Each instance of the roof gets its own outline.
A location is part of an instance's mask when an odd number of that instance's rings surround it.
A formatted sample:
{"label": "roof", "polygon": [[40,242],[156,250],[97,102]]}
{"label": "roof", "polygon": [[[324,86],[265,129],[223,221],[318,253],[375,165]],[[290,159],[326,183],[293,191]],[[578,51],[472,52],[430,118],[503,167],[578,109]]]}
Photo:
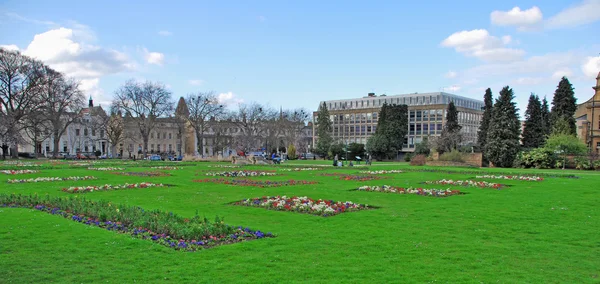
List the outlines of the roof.
{"label": "roof", "polygon": [[[388,103],[399,103],[400,99],[402,99],[402,103],[410,106],[419,105],[442,104],[446,104],[450,101],[454,101],[457,107],[462,107],[479,110],[484,106],[484,101],[443,92],[431,92],[429,93],[421,93],[403,94],[388,96],[383,95],[379,96],[371,96],[338,100],[329,100],[324,102],[328,104],[333,104],[340,103],[341,109],[353,109],[376,108],[381,106],[381,99]],[[361,103],[360,107],[353,102],[368,102],[366,106]],[[321,105],[323,101],[318,104]]]}

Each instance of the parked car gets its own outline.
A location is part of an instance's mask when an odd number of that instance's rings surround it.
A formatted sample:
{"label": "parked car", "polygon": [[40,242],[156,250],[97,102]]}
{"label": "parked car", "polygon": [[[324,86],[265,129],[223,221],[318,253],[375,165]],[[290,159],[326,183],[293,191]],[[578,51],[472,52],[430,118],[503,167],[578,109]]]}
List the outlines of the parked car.
{"label": "parked car", "polygon": [[66,154],[62,157],[66,160],[76,160],[77,158],[77,156],[75,155]]}
{"label": "parked car", "polygon": [[19,157],[32,159],[37,157],[36,156],[34,153],[20,152],[18,154]]}
{"label": "parked car", "polygon": [[151,161],[162,161],[162,159],[160,155],[158,155],[154,154],[156,155],[151,155],[148,159]]}

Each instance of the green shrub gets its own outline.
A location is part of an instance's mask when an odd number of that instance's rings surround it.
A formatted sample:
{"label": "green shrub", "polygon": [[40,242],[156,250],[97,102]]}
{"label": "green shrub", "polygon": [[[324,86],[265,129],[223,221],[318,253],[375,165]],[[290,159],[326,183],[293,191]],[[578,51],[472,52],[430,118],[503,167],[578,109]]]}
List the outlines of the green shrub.
{"label": "green shrub", "polygon": [[413,156],[413,154],[411,153],[406,153],[404,157],[404,161],[406,162],[410,162]]}
{"label": "green shrub", "polygon": [[297,159],[296,150],[295,146],[293,145],[289,145],[288,148],[287,152],[288,154],[288,159],[293,160]]}
{"label": "green shrub", "polygon": [[439,159],[440,161],[459,162],[464,162],[463,153],[459,152],[459,151],[455,149],[450,152],[446,152],[441,155],[440,155]]}
{"label": "green shrub", "polygon": [[[529,151],[519,153],[516,158],[514,163],[514,167],[529,168],[548,169],[556,166],[557,159],[556,154],[552,151],[548,149],[544,148],[537,148]],[[562,162],[560,165],[562,166]]]}

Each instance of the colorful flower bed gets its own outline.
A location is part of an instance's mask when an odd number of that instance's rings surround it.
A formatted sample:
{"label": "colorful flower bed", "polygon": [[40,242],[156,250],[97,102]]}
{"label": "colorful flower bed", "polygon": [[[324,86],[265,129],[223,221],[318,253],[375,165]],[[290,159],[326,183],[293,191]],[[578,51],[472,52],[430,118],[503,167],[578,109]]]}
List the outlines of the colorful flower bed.
{"label": "colorful flower bed", "polygon": [[426,181],[423,183],[428,184],[450,185],[461,186],[467,186],[474,187],[489,188],[500,189],[507,186],[502,184],[496,183],[491,183],[486,181],[464,180],[456,180],[456,181],[448,179],[449,180],[443,179],[442,180],[432,181]]}
{"label": "colorful flower bed", "polygon": [[475,177],[478,179],[501,179],[512,180],[533,181],[541,181],[545,180],[541,177],[537,176],[528,176],[508,175],[480,175]]}
{"label": "colorful flower bed", "polygon": [[0,172],[9,175],[26,174],[38,173],[40,171],[36,170],[2,170]]}
{"label": "colorful flower bed", "polygon": [[242,166],[236,165],[210,165],[207,167],[212,168],[210,167],[215,168],[239,168]]}
{"label": "colorful flower bed", "polygon": [[70,181],[91,180],[95,180],[98,178],[91,176],[73,176],[69,177],[43,177],[24,179],[10,179],[6,182],[11,183],[30,183],[45,182],[66,181]]}
{"label": "colorful flower bed", "polygon": [[122,185],[114,185],[107,184],[100,186],[75,186],[61,189],[63,191],[69,193],[84,193],[98,191],[106,191],[113,190],[130,189],[143,188],[156,187],[160,187],[171,186],[160,183],[158,184],[143,182],[139,183],[132,184],[126,183]]}
{"label": "colorful flower bed", "polygon": [[246,199],[233,203],[234,205],[255,207],[259,207],[271,210],[286,211],[301,213],[305,213],[325,217],[337,215],[343,213],[364,210],[371,209],[367,204],[357,204],[349,201],[343,202],[328,200],[316,200],[306,197],[297,197],[277,196],[271,197],[270,196],[258,198]]}
{"label": "colorful flower bed", "polygon": [[264,188],[265,187],[278,187],[285,186],[302,185],[315,184],[318,182],[312,181],[298,180],[276,181],[261,181],[242,179],[225,179],[219,178],[221,179],[212,179],[194,180],[194,182],[207,183],[215,183],[231,185],[240,186],[251,186]]}
{"label": "colorful flower bed", "polygon": [[181,169],[181,167],[167,166],[155,166],[151,167],[151,169],[166,170],[176,170]]}
{"label": "colorful flower bed", "polygon": [[[434,169],[423,169],[407,168],[403,170],[406,172],[420,172],[435,173],[454,174],[477,175],[488,175],[491,173],[487,171],[475,170],[456,170]],[[560,178],[572,178],[577,179],[580,177],[572,174],[550,173],[536,173],[536,175],[545,177]],[[497,172],[496,175],[501,175],[510,176],[519,175],[519,173],[509,172]]]}
{"label": "colorful flower bed", "polygon": [[383,177],[372,176],[370,175],[354,175],[338,173],[326,173],[320,175],[325,176],[338,176],[340,180],[351,181],[366,181],[380,179]]}
{"label": "colorful flower bed", "polygon": [[89,167],[86,169],[90,170],[103,171],[117,171],[124,170],[124,168],[116,167]]}
{"label": "colorful flower bed", "polygon": [[413,194],[427,196],[442,197],[446,197],[454,195],[464,194],[458,190],[444,189],[436,189],[414,188],[410,187],[408,188],[396,187],[387,185],[377,186],[371,186],[365,185],[357,188],[358,191],[381,192],[387,193],[408,194]]}
{"label": "colorful flower bed", "polygon": [[360,173],[368,174],[373,175],[386,174],[403,173],[403,171],[399,170],[377,170],[375,171],[360,171]]}
{"label": "colorful flower bed", "polygon": [[170,173],[160,172],[115,172],[112,174],[127,176],[131,176],[150,177],[156,177],[167,176],[171,176],[171,174]]}
{"label": "colorful flower bed", "polygon": [[208,176],[215,176],[234,177],[250,177],[267,176],[271,176],[278,175],[274,172],[264,171],[250,171],[244,170],[242,171],[235,171],[213,172],[209,172],[205,174]]}
{"label": "colorful flower bed", "polygon": [[0,207],[23,208],[30,208],[51,214],[60,216],[73,221],[92,226],[96,226],[111,231],[130,235],[135,238],[151,241],[176,250],[187,251],[195,251],[220,245],[271,237],[276,237],[272,234],[237,226],[228,225],[216,216],[214,223],[197,215],[191,218],[185,218],[173,213],[157,210],[147,211],[139,207],[118,205],[105,201],[89,201],[84,198],[66,198],[29,196],[0,194]]}
{"label": "colorful flower bed", "polygon": [[322,170],[325,168],[311,167],[296,167],[298,168],[288,169],[281,169],[281,171],[309,171]]}

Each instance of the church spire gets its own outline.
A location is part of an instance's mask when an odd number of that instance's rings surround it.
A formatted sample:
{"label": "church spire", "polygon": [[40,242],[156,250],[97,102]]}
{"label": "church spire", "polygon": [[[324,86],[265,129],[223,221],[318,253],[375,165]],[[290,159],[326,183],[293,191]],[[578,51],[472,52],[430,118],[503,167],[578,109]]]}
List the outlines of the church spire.
{"label": "church spire", "polygon": [[93,100],[91,95],[90,94],[89,101],[89,105],[88,103],[89,108],[93,108]]}

